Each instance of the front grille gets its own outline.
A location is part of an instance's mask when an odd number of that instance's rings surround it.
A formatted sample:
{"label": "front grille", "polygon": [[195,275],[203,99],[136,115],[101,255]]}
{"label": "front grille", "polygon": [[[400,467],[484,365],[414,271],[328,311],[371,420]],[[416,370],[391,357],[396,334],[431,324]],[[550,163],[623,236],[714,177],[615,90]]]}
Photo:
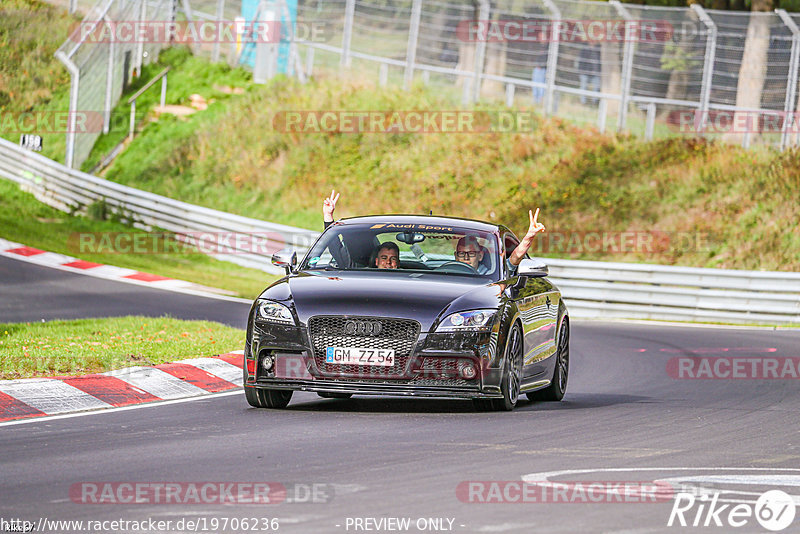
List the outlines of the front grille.
{"label": "front grille", "polygon": [[[358,377],[364,378],[399,377],[404,375],[420,331],[420,324],[414,320],[368,317],[317,316],[308,320],[308,327],[317,369],[326,376]],[[325,353],[328,346],[337,346],[365,348],[395,349],[394,365],[390,367],[350,365],[336,365],[325,363]],[[353,322],[358,324],[359,328],[353,328]],[[367,327],[359,327],[367,322]]]}

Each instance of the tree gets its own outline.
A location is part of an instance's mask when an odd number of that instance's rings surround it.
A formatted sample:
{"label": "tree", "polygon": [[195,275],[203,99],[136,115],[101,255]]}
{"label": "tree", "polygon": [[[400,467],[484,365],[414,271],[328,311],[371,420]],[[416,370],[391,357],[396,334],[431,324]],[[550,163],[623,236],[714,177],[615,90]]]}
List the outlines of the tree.
{"label": "tree", "polygon": [[[775,4],[774,0],[752,0],[751,11],[739,73],[737,88],[736,107],[753,110],[761,108],[761,98],[766,75],[767,61],[770,39],[770,18],[764,13],[773,11]],[[744,111],[736,111],[733,124],[746,124],[747,116],[750,112]],[[738,129],[734,129],[724,137],[729,141],[736,142],[741,142],[742,134]]]}

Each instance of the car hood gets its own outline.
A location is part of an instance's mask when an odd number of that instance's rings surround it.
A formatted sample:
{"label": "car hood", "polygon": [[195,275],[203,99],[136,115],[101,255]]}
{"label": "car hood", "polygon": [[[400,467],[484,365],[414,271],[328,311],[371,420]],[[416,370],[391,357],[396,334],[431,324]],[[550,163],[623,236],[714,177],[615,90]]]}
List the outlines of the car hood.
{"label": "car hood", "polygon": [[316,315],[353,315],[410,318],[420,322],[422,331],[428,331],[441,315],[464,310],[499,307],[502,287],[485,279],[414,272],[347,272],[343,271],[327,272],[311,271],[289,276],[271,287],[261,295],[265,298],[293,302],[300,321],[306,325],[309,318]]}

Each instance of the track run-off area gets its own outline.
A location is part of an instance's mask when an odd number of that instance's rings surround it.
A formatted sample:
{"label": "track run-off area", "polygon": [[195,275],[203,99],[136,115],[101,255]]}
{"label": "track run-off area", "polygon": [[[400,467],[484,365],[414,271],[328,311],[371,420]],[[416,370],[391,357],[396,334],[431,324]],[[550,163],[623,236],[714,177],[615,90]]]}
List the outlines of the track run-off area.
{"label": "track run-off area", "polygon": [[[800,330],[782,329],[572,320],[571,365],[567,395],[561,403],[523,402],[511,413],[475,413],[469,401],[366,397],[345,400],[323,399],[312,393],[296,393],[286,410],[251,409],[240,390],[190,399],[0,424],[0,527],[7,532],[18,526],[49,532],[535,532],[730,532],[733,521],[743,521],[737,532],[763,532],[785,519],[794,508],[758,498],[769,490],[781,490],[800,504],[800,391]],[[249,304],[134,286],[0,257],[0,322],[138,314],[212,320],[244,328]],[[798,531],[799,519],[784,528],[786,532]]]}

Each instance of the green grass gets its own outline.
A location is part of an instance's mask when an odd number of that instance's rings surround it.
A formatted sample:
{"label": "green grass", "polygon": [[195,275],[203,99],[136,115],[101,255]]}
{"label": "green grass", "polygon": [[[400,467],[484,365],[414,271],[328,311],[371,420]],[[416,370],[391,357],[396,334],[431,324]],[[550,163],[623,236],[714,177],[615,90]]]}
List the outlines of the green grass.
{"label": "green grass", "polygon": [[65,150],[65,134],[39,131],[19,131],[18,113],[32,111],[63,112],[69,109],[70,78],[66,69],[53,55],[58,48],[68,37],[70,26],[80,20],[79,16],[71,17],[65,9],[52,6],[40,0],[3,0],[0,6],[0,118],[0,137],[18,143],[20,133],[40,134],[43,139],[43,156],[63,162]]}
{"label": "green grass", "polygon": [[35,323],[18,323],[0,324],[0,379],[12,379],[44,376],[77,375],[96,373],[137,365],[154,365],[171,362],[183,358],[212,356],[242,349],[245,331],[208,321],[187,321],[166,317],[156,318],[136,316]]}
{"label": "green grass", "polygon": [[[122,96],[118,105],[113,109],[109,133],[101,135],[96,142],[90,156],[81,166],[83,171],[89,171],[129,135],[130,106],[127,100],[166,67],[172,68],[167,77],[166,104],[189,106],[191,94],[200,94],[209,104],[208,114],[217,113],[221,108],[220,103],[234,96],[227,90],[247,88],[251,83],[251,74],[242,68],[232,69],[222,63],[213,64],[206,60],[192,55],[186,46],[166,49],[160,54],[158,61],[142,67],[142,76],[133,81]],[[146,129],[151,122],[175,124],[192,124],[191,118],[179,118],[173,115],[165,114],[157,119],[152,112],[160,102],[161,86],[160,80],[136,99],[137,132]]]}
{"label": "green grass", "polygon": [[[371,82],[321,74],[321,79],[305,85],[280,77],[265,86],[250,86],[246,94],[220,103],[219,108],[192,116],[187,122],[163,121],[149,125],[107,172],[109,179],[185,201],[243,215],[319,230],[321,199],[332,187],[342,191],[337,217],[377,213],[429,213],[470,217],[506,223],[520,234],[527,228],[527,209],[539,206],[549,235],[578,236],[587,232],[654,232],[702,235],[701,246],[673,241],[657,250],[534,249],[537,254],[571,258],[747,269],[790,270],[800,269],[800,205],[796,200],[800,184],[800,151],[777,152],[760,146],[749,150],[689,137],[669,137],[647,142],[632,136],[579,127],[563,119],[538,117],[530,131],[498,134],[286,134],[271,127],[274,114],[280,110],[460,110],[451,93],[417,84],[408,92],[396,87],[378,88]],[[475,110],[502,109],[499,105],[481,104]]]}
{"label": "green grass", "polygon": [[[539,206],[549,234],[568,239],[589,232],[658,232],[703,235],[703,247],[675,245],[656,251],[620,252],[543,246],[534,250],[537,254],[572,258],[750,269],[793,270],[800,268],[800,208],[796,199],[800,184],[800,152],[779,153],[763,147],[746,150],[713,142],[671,135],[658,123],[655,142],[612,132],[616,117],[608,115],[608,133],[600,134],[593,126],[597,114],[564,100],[564,108],[575,120],[537,118],[532,131],[509,134],[287,134],[271,128],[274,114],[281,110],[461,110],[459,88],[436,86],[437,75],[427,88],[418,81],[410,91],[400,89],[401,69],[390,68],[390,87],[376,88],[377,65],[356,60],[353,69],[342,71],[333,55],[317,53],[316,81],[304,86],[280,76],[265,86],[253,85],[244,71],[189,56],[185,50],[168,50],[129,88],[128,96],[165,65],[172,66],[167,101],[186,105],[189,94],[199,93],[210,102],[209,108],[183,119],[163,114],[157,121],[149,113],[160,95],[157,86],[141,96],[142,130],[105,173],[107,179],[223,211],[319,230],[321,197],[334,186],[343,192],[336,216],[399,212],[463,216],[505,222],[520,234],[527,226],[527,208]],[[63,101],[68,94],[67,75],[48,49],[24,55],[0,48],[5,60],[1,91],[14,86],[13,106],[39,109]],[[13,16],[0,19],[6,49],[17,47],[11,30],[19,32],[25,47],[35,46],[29,35],[43,32],[34,10],[52,9],[36,0],[15,0],[0,7]],[[25,74],[12,66],[29,57],[35,59],[29,72],[56,72],[60,80],[45,80],[45,86],[59,89],[33,99]],[[91,167],[123,139],[128,122],[119,120],[111,134],[101,137],[84,169]],[[64,39],[59,33],[71,20],[61,12],[47,13],[62,18],[47,35],[52,48]],[[45,156],[63,154],[63,134],[45,141]],[[629,126],[636,131],[643,129],[643,114],[632,111]],[[497,100],[480,104],[476,109],[502,109],[502,94]],[[245,88],[245,94],[232,96],[219,89],[224,85]],[[47,230],[28,231],[32,239],[51,240]],[[514,109],[527,110],[526,103],[522,92]],[[127,103],[115,110],[127,116]],[[240,293],[250,291],[247,284],[235,290]],[[151,269],[162,275],[167,265]]]}
{"label": "green grass", "polygon": [[[36,200],[34,196],[22,190],[14,183],[0,178],[0,237],[44,250],[66,254],[88,261],[139,270],[145,272],[193,282],[204,286],[224,289],[240,297],[252,299],[277,277],[258,270],[243,268],[228,262],[219,261],[201,253],[108,253],[103,249],[80,246],[80,235],[90,233],[141,232],[114,220],[94,220],[88,217],[73,216],[50,207]],[[162,238],[159,242],[163,251],[166,244]],[[102,253],[92,251],[99,249]],[[92,212],[100,211],[92,208]]]}

